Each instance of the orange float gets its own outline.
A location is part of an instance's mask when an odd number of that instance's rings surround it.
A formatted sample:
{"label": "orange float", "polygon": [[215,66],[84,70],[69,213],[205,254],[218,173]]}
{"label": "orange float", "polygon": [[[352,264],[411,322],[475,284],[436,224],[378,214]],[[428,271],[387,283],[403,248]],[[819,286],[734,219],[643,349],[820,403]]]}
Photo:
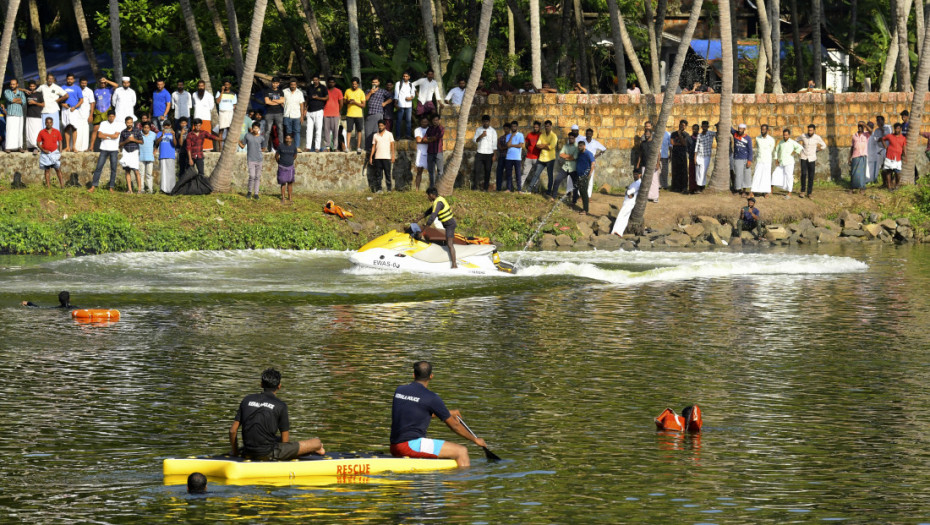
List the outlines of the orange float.
{"label": "orange float", "polygon": [[665,431],[681,431],[686,430],[690,432],[700,432],[702,425],[702,413],[697,404],[683,408],[681,416],[677,415],[672,409],[667,408],[657,417],[654,420],[658,430]]}
{"label": "orange float", "polygon": [[113,309],[77,309],[72,311],[72,318],[80,322],[99,322],[118,321],[120,318],[120,311]]}

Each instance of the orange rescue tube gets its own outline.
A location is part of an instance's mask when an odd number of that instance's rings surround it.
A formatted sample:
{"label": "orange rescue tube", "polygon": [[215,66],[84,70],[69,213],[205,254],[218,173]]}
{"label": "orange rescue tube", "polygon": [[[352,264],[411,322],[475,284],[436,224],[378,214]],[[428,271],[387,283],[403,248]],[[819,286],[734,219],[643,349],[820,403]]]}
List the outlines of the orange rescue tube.
{"label": "orange rescue tube", "polygon": [[702,425],[702,414],[698,405],[693,405],[682,409],[682,417],[686,422],[686,429],[690,432],[696,433],[701,431]]}
{"label": "orange rescue tube", "polygon": [[672,409],[667,408],[654,420],[659,431],[681,431],[685,430],[696,433],[701,431],[702,425],[702,414],[698,405],[693,405],[684,408],[680,417]]}
{"label": "orange rescue tube", "polygon": [[659,416],[654,419],[656,425],[658,430],[667,431],[679,431],[684,430],[684,420],[679,416],[670,408],[666,408]]}
{"label": "orange rescue tube", "polygon": [[78,309],[72,311],[72,316],[75,320],[96,322],[113,321],[118,321],[120,318],[120,311],[113,309]]}

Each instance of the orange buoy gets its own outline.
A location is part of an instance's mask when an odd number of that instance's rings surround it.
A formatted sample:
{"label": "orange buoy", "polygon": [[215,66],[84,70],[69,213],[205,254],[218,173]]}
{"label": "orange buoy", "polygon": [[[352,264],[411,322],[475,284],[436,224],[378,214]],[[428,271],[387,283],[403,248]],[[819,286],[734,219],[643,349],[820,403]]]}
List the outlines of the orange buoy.
{"label": "orange buoy", "polygon": [[77,309],[72,311],[72,315],[73,319],[86,322],[89,321],[94,322],[117,321],[120,319],[120,311],[113,309]]}
{"label": "orange buoy", "polygon": [[700,408],[696,405],[692,405],[684,408],[680,417],[672,409],[667,408],[657,417],[654,420],[658,430],[663,431],[681,431],[686,430],[690,432],[700,432],[702,425],[702,416]]}

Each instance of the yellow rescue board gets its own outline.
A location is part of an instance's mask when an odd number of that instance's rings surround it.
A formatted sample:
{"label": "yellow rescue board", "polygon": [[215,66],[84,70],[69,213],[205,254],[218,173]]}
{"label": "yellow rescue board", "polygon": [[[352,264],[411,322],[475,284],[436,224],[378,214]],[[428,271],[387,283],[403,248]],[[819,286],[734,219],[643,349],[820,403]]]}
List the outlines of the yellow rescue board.
{"label": "yellow rescue board", "polygon": [[398,458],[382,455],[333,454],[321,457],[311,456],[289,461],[252,461],[226,456],[175,458],[165,459],[163,463],[163,473],[166,478],[170,476],[185,476],[198,471],[208,477],[236,480],[259,478],[295,478],[319,476],[363,476],[388,472],[406,473],[452,469],[458,467],[454,459],[445,459]]}

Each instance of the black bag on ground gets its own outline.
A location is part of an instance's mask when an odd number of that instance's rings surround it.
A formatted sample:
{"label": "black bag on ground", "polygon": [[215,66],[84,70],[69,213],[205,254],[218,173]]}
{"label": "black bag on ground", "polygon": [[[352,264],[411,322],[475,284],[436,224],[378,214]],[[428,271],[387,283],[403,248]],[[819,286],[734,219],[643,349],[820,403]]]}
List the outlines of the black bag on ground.
{"label": "black bag on ground", "polygon": [[212,193],[212,188],[207,178],[199,174],[196,167],[189,167],[182,175],[171,192],[171,195],[205,195]]}

